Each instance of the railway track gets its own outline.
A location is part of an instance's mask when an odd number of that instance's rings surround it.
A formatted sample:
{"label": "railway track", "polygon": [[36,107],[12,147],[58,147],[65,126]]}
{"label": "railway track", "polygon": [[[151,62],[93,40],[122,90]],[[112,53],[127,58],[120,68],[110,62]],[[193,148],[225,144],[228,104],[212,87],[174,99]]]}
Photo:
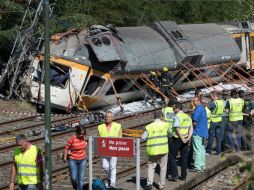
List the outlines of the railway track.
{"label": "railway track", "polygon": [[[70,136],[75,130],[76,129],[73,129],[59,133],[52,134],[52,143],[53,171],[53,175],[57,176],[67,171],[67,166],[63,163],[61,163],[61,153],[63,152],[64,146],[67,140]],[[117,121],[123,124],[123,128],[132,128],[130,127],[138,128],[142,127],[146,125],[152,121],[153,116],[153,112],[158,110],[162,108],[158,108],[156,109],[147,111],[137,114],[133,114],[115,119]],[[11,144],[3,147],[0,147],[0,155],[5,156],[4,161],[0,162],[0,170],[3,171],[8,171],[7,173],[3,172],[5,173],[0,174],[0,189],[4,189],[8,188],[8,182],[9,176],[8,176],[10,168],[12,162],[11,160],[12,152],[14,148],[16,145],[15,144]],[[98,124],[96,124],[92,125],[86,126],[88,136],[89,135],[96,135],[97,133],[97,128]],[[29,140],[31,143],[39,145],[40,147],[44,146],[43,141],[44,143],[44,137],[38,137],[33,139]],[[56,168],[55,167],[55,166],[61,166]],[[99,175],[102,172],[98,172]],[[126,166],[126,164],[123,165]],[[57,173],[58,175],[55,174]]]}
{"label": "railway track", "polygon": [[[56,182],[62,177],[60,176],[66,175],[68,172],[67,166],[61,162],[61,155],[66,141],[74,131],[74,129],[54,134],[52,136],[52,144],[53,170],[53,175]],[[141,128],[152,121],[153,112],[158,110],[161,108],[156,108],[158,109],[151,110],[136,114],[132,114],[127,116],[120,117],[115,120],[123,124],[123,128]],[[15,145],[13,142],[13,144],[2,146],[0,146],[0,154],[3,159],[0,162],[0,171],[6,171],[0,174],[0,189],[7,189],[8,187],[9,172],[11,163],[11,157],[12,153],[10,152],[14,149]],[[125,176],[135,171],[135,165],[132,164],[136,161],[130,159],[129,162],[124,159],[119,159],[119,168],[126,168],[119,171],[118,176]],[[95,158],[94,163],[95,170],[94,176],[100,175],[104,172],[99,168],[101,168],[99,158]],[[88,135],[96,135],[98,123],[93,125],[86,126]],[[44,144],[44,137],[36,137],[38,138],[28,139],[34,144],[36,144],[43,148]],[[146,158],[145,147],[142,143],[141,154],[141,162],[141,166],[145,167],[146,163],[147,163]],[[43,124],[38,124],[33,126],[26,126],[29,128],[33,128],[38,125],[42,125]],[[0,134],[7,134],[7,131],[2,131]],[[247,94],[246,97],[252,97],[251,94]],[[60,121],[59,120],[63,121],[63,118],[62,118],[54,122]],[[187,100],[184,104],[190,103]],[[18,118],[16,121],[12,121],[18,123]],[[24,129],[22,129],[16,129],[20,131]],[[30,118],[27,117],[25,120]],[[68,119],[73,119],[71,118],[65,118]],[[21,118],[20,121],[23,121]]]}

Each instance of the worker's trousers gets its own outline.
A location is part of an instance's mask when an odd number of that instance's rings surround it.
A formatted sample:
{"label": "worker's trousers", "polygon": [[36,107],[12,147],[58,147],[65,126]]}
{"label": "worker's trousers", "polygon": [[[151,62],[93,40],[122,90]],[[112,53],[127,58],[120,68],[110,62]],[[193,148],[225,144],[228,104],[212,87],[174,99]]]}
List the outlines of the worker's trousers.
{"label": "worker's trousers", "polygon": [[113,187],[115,187],[116,179],[116,169],[117,157],[103,157],[102,160],[103,169],[105,170],[107,178],[107,182],[108,181],[110,186]]}
{"label": "worker's trousers", "polygon": [[193,138],[193,142],[194,158],[194,165],[195,169],[200,170],[206,169],[205,168],[205,157],[206,159],[205,150],[205,138],[201,137],[197,135],[194,135]]}
{"label": "worker's trousers", "polygon": [[158,163],[160,166],[160,175],[159,188],[161,189],[165,187],[165,183],[167,168],[168,154],[164,154],[162,155],[157,155],[149,156],[148,159],[148,174],[147,185],[152,185],[154,177],[155,169]]}

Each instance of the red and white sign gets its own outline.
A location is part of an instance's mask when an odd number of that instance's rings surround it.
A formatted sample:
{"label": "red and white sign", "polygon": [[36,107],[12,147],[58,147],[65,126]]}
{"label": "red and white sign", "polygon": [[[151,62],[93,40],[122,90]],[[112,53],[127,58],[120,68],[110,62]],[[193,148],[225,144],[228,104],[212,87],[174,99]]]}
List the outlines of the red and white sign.
{"label": "red and white sign", "polygon": [[94,139],[96,140],[95,144],[97,145],[97,154],[98,156],[109,157],[128,157],[133,158],[134,156],[134,139],[130,138],[106,138],[98,137]]}

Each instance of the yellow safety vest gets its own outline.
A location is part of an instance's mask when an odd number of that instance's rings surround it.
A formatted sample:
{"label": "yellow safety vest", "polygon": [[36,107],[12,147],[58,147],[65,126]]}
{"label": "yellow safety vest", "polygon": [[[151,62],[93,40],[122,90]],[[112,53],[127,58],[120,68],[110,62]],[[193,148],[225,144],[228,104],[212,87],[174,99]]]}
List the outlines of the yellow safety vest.
{"label": "yellow safety vest", "polygon": [[18,184],[24,185],[33,184],[37,184],[40,182],[39,173],[39,169],[37,165],[37,157],[39,150],[39,149],[37,146],[33,145],[31,145],[29,149],[25,152],[24,153],[19,149],[21,148],[16,147],[14,151],[14,158],[17,168]]}
{"label": "yellow safety vest", "polygon": [[239,98],[232,98],[230,99],[229,100],[230,109],[229,112],[229,121],[236,121],[243,120],[243,110],[242,112],[244,104],[244,103],[243,99]]}
{"label": "yellow safety vest", "polygon": [[173,108],[174,107],[165,107],[167,108],[163,108],[162,111],[164,116],[164,120],[168,123],[169,123],[169,127],[172,128],[173,124],[174,113]]}
{"label": "yellow safety vest", "polygon": [[205,107],[207,115],[208,129],[210,128],[211,116],[211,111],[210,110],[207,106]]}
{"label": "yellow safety vest", "polygon": [[112,125],[109,131],[107,129],[106,124],[102,124],[98,126],[98,129],[100,137],[117,137],[119,136],[119,132],[121,129],[121,124],[114,122],[112,122]]}
{"label": "yellow safety vest", "polygon": [[223,100],[217,100],[213,101],[215,105],[215,109],[212,111],[211,116],[211,121],[215,123],[220,122],[222,121],[222,117],[224,109],[224,105]]}
{"label": "yellow safety vest", "polygon": [[[177,117],[179,118],[179,124],[178,129],[180,129],[180,133],[182,137],[188,137],[189,130],[192,125],[192,120],[188,114],[183,113],[179,112],[181,113],[177,113]],[[176,133],[176,128],[173,128],[173,135],[175,138],[179,138],[177,134]]]}
{"label": "yellow safety vest", "polygon": [[168,127],[169,129],[168,123],[161,121],[156,121],[146,126],[146,130],[148,133],[147,147],[147,151],[148,155],[154,155],[167,154],[168,152]]}

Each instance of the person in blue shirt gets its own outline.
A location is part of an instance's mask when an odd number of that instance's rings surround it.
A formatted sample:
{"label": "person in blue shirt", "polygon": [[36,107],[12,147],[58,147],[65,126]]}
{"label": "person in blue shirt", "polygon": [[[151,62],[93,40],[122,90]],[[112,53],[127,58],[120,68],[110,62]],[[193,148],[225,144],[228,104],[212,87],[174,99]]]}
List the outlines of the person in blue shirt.
{"label": "person in blue shirt", "polygon": [[193,101],[195,107],[194,111],[192,115],[193,127],[194,128],[193,135],[193,140],[194,160],[194,168],[191,170],[189,171],[194,172],[203,172],[201,171],[205,169],[205,140],[208,136],[208,128],[207,115],[205,107],[202,105],[199,97],[195,97]]}

